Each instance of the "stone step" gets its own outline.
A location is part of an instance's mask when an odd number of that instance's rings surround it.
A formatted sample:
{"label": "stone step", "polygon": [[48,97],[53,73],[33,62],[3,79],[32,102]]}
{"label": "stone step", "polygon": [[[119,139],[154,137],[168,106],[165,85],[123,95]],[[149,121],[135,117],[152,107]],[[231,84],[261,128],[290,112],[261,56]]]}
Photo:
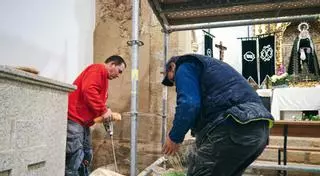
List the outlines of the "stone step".
{"label": "stone step", "polygon": [[[315,138],[297,137],[290,137],[290,136],[286,139],[288,139],[287,144],[289,146],[295,146],[312,147],[319,147],[320,149],[320,138]],[[276,145],[283,146],[283,137],[281,136],[270,136],[269,145]]]}
{"label": "stone step", "polygon": [[[274,170],[256,169],[248,168],[243,175],[244,176],[272,176],[277,175],[278,171]],[[287,172],[289,176],[320,176],[320,173],[309,173],[302,171],[289,171]],[[319,165],[301,164],[288,162],[287,165],[298,167],[309,167],[313,168],[320,167]],[[268,161],[255,161],[255,163],[265,164],[272,165],[277,165],[277,163]]]}
{"label": "stone step", "polygon": [[[299,150],[288,150],[287,153],[287,161],[290,162],[309,164],[320,164],[320,152],[315,151]],[[319,148],[320,150],[320,139],[318,138],[310,138],[292,137],[288,137],[288,148],[292,147],[297,148],[301,147],[304,148]],[[258,159],[264,161],[268,161],[277,162],[278,158],[278,151],[279,150],[275,149],[266,148],[262,154],[260,155]],[[279,136],[270,136],[269,145],[274,146],[283,146],[283,137]],[[281,154],[283,159],[283,151]]]}
{"label": "stone step", "polygon": [[[287,153],[287,161],[290,162],[302,163],[309,164],[316,164],[320,165],[320,152],[316,152],[300,151],[296,151],[288,150]],[[272,161],[277,162],[278,158],[278,151],[275,149],[267,149],[267,147],[261,155],[260,155],[258,159],[261,160],[268,161]],[[283,153],[281,153],[282,155],[283,158]]]}

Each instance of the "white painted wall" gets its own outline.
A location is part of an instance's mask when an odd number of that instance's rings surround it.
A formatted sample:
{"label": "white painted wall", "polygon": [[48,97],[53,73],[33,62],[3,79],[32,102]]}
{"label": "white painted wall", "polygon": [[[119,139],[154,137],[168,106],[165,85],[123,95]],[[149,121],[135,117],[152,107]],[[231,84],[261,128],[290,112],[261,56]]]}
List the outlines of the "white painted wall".
{"label": "white painted wall", "polygon": [[[241,40],[236,38],[244,37],[248,37],[248,33],[247,26],[240,26],[238,27],[230,27],[220,28],[210,29],[210,33],[214,35],[213,42],[213,54],[215,58],[219,58],[219,49],[215,47],[215,44],[219,44],[221,40],[223,44],[223,45],[227,47],[227,50],[225,50],[224,55],[224,61],[229,64],[237,70],[237,71],[241,73],[242,71],[242,55]],[[199,47],[198,53],[204,54],[204,39],[202,30],[197,30],[196,34],[198,39]],[[249,31],[251,32],[251,28]]]}
{"label": "white painted wall", "polygon": [[61,81],[71,83],[84,67],[93,62],[93,35],[95,24],[95,0],[0,0],[0,65],[23,66],[33,67],[40,71],[40,75]]}

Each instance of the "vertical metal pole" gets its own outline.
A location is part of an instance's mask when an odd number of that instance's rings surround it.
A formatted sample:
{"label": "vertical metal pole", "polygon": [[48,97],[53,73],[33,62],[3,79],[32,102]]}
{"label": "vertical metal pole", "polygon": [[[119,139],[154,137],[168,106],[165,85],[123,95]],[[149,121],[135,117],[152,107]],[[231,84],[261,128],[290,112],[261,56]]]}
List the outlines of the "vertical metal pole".
{"label": "vertical metal pole", "polygon": [[[283,133],[284,137],[284,141],[283,154],[283,164],[286,165],[287,165],[287,143],[288,129],[288,125],[286,125],[288,124],[284,125],[284,135]],[[284,174],[286,176],[287,176],[287,172],[285,169]]]}
{"label": "vertical metal pole", "polygon": [[[281,165],[281,149],[278,149],[278,165]],[[278,176],[281,176],[282,170],[278,170],[277,173]]]}
{"label": "vertical metal pole", "polygon": [[[277,58],[276,56],[277,52],[276,54],[277,41],[276,36],[277,38],[276,33],[275,31],[273,35],[274,37],[274,47],[273,51],[274,61],[274,66],[275,70],[274,68],[275,73],[273,74],[276,74],[278,70],[277,67]],[[272,76],[271,74],[270,77]]]}
{"label": "vertical metal pole", "polygon": [[[167,127],[167,104],[168,90],[167,86],[163,86],[162,104],[162,137],[161,141],[163,147],[164,144],[166,139]],[[169,33],[165,32],[164,33],[164,66],[163,64],[164,69],[163,71],[165,74],[166,70],[166,63],[168,59],[168,55],[169,39]],[[164,73],[163,78],[165,75]]]}
{"label": "vertical metal pole", "polygon": [[257,45],[256,44],[257,48],[256,46],[257,53],[256,51],[257,55],[257,70],[258,76],[257,74],[258,78],[258,84],[259,88],[261,88],[260,79],[261,79],[260,76],[260,60],[259,45],[259,36],[256,40],[258,41],[256,41]]}
{"label": "vertical metal pole", "polygon": [[136,171],[137,171],[136,167],[136,163],[137,155],[136,157],[137,149],[137,113],[138,105],[137,101],[138,87],[138,72],[139,74],[138,65],[139,43],[138,44],[139,38],[139,6],[139,0],[132,0],[132,57],[131,55],[132,61],[131,82],[132,83],[131,92],[131,140],[130,161],[130,176],[137,176]]}

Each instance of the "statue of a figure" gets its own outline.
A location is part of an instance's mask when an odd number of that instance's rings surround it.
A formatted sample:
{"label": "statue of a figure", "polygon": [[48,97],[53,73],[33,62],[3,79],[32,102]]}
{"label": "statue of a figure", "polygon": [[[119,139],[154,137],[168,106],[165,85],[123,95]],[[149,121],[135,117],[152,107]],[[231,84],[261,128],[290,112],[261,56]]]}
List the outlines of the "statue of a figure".
{"label": "statue of a figure", "polygon": [[300,32],[299,36],[297,36],[295,40],[293,45],[289,62],[288,73],[290,74],[308,76],[308,75],[312,75],[317,78],[320,74],[319,70],[319,66],[316,53],[315,48],[309,33],[308,28],[309,30],[309,25],[304,22],[299,24],[298,29]]}

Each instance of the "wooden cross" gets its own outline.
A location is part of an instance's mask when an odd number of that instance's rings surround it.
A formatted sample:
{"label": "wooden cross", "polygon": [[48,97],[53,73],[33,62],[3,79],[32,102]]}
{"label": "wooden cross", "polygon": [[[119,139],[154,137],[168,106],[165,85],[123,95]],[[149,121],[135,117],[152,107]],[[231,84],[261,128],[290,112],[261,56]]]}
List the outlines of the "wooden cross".
{"label": "wooden cross", "polygon": [[222,61],[223,61],[224,55],[224,50],[228,50],[226,49],[228,48],[222,45],[222,41],[221,40],[219,45],[217,44],[215,44],[215,48],[216,46],[219,50],[219,57],[221,58],[218,58]]}

